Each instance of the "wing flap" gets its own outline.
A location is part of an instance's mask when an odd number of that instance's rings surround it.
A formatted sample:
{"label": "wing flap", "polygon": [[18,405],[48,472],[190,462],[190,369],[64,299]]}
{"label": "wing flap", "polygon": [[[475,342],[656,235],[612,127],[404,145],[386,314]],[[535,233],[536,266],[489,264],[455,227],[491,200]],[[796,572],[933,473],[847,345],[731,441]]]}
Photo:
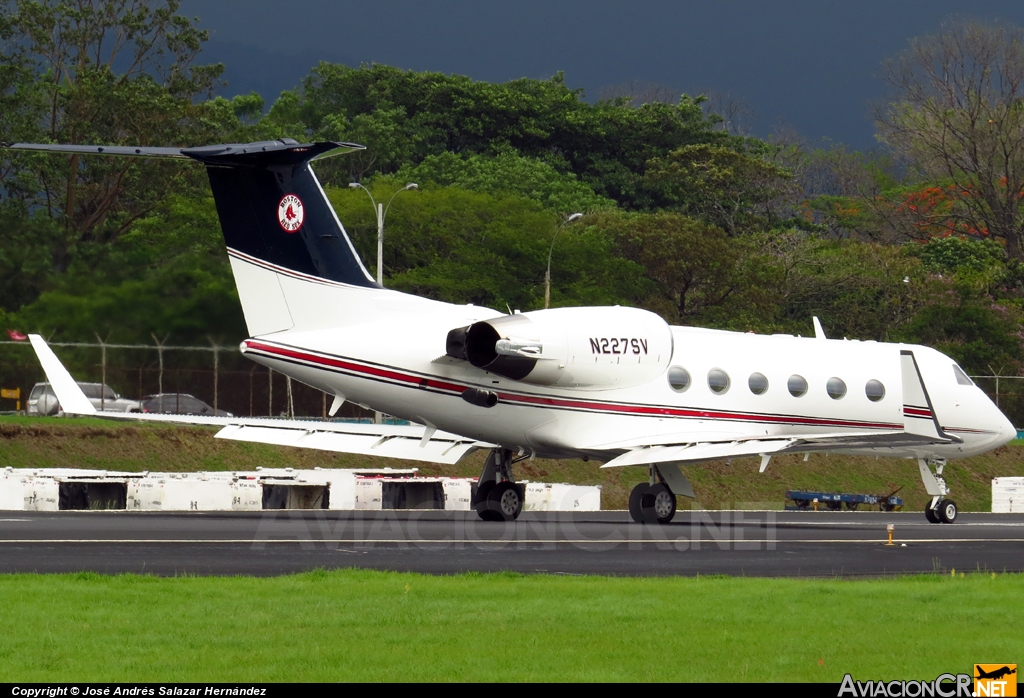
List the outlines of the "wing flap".
{"label": "wing flap", "polygon": [[326,430],[299,428],[285,425],[263,426],[232,424],[223,428],[216,436],[223,439],[312,449],[447,464],[454,464],[468,453],[483,446],[475,441],[451,435],[441,438],[434,437],[424,443],[421,435],[357,433],[343,433],[336,430]]}
{"label": "wing flap", "polygon": [[781,437],[743,440],[683,444],[660,445],[632,449],[611,459],[600,467],[604,468],[663,463],[691,463],[740,457],[864,448],[901,447],[951,443],[945,439],[898,431],[884,433],[873,432],[793,435]]}
{"label": "wing flap", "polygon": [[606,468],[663,463],[697,462],[737,457],[769,454],[778,452],[793,444],[795,440],[790,438],[769,440],[755,440],[740,442],[698,443],[669,446],[654,446],[647,448],[635,449],[615,458],[600,467]]}

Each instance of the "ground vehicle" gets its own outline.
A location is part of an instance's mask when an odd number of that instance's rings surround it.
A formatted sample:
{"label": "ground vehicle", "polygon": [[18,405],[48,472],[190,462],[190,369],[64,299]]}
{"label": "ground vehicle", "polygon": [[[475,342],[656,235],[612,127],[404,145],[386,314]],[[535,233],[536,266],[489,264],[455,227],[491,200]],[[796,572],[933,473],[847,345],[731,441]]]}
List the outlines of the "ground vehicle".
{"label": "ground vehicle", "polygon": [[[649,475],[630,495],[630,512],[635,521],[668,523],[676,512],[676,496],[695,496],[679,465],[758,456],[762,473],[775,454],[830,452],[916,459],[930,501],[925,512],[930,521],[952,523],[958,513],[942,475],[947,460],[988,452],[1017,437],[1013,425],[950,357],[926,346],[827,339],[817,322],[814,337],[757,334],[674,326],[647,310],[623,307],[556,308],[519,313],[445,303],[382,288],[367,272],[308,163],[318,158],[363,148],[349,143],[279,141],[184,148],[23,144],[8,146],[20,150],[195,159],[206,166],[250,338],[241,343],[242,355],[333,396],[332,417],[346,400],[420,425],[352,425],[304,420],[261,420],[205,416],[137,415],[142,419],[222,425],[221,438],[453,464],[477,448],[490,450],[473,502],[480,517],[489,520],[515,520],[522,510],[524,491],[513,479],[513,464],[530,457],[596,459],[605,467],[638,466]],[[94,408],[76,388],[73,379],[39,335],[29,335],[34,349],[69,410],[91,415]]]}
{"label": "ground vehicle", "polygon": [[[108,386],[97,383],[89,383],[79,382],[78,385],[96,410],[108,412],[141,412],[140,402],[123,398]],[[59,416],[63,414],[54,391],[48,382],[34,384],[26,404],[26,415]]]}
{"label": "ground vehicle", "polygon": [[141,399],[141,410],[145,413],[176,414],[203,415],[213,415],[232,418],[233,414],[222,410],[216,410],[208,404],[189,394],[179,393],[163,393],[145,396]]}

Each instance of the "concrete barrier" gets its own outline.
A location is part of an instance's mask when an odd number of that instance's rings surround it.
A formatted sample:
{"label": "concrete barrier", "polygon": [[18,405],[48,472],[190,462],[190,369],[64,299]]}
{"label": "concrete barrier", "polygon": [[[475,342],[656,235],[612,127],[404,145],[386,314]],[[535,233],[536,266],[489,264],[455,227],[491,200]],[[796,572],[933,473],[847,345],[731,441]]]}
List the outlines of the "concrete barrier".
{"label": "concrete barrier", "polygon": [[4,473],[0,480],[0,509],[18,511],[57,511],[59,507],[59,481],[51,477],[31,475],[23,476]]}
{"label": "concrete barrier", "polygon": [[992,513],[1024,513],[1024,477],[1000,477],[992,479]]}
{"label": "concrete barrier", "polygon": [[599,511],[601,486],[583,486],[560,483],[542,483],[528,482],[526,486],[525,500],[523,510],[532,512],[555,511]]}
{"label": "concrete barrier", "polygon": [[[334,510],[433,509],[469,511],[474,478],[418,477],[416,469],[260,469],[246,472],[138,473],[67,469],[5,469],[0,472],[0,511],[56,511],[60,509],[125,509],[129,511],[258,511],[264,509],[327,509]],[[527,482],[524,511],[596,511],[600,509],[600,487]]]}

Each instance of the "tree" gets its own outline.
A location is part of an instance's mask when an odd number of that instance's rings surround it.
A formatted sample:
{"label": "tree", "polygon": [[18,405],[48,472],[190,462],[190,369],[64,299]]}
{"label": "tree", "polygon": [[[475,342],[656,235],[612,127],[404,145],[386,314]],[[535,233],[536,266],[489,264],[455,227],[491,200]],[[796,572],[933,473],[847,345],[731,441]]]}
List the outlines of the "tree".
{"label": "tree", "polygon": [[[0,140],[147,145],[198,145],[225,131],[208,104],[196,100],[211,93],[224,67],[193,65],[207,34],[193,26],[191,20],[176,14],[179,0],[85,0],[72,4],[50,0],[2,0],[0,36],[4,41],[0,54],[0,79],[5,105],[16,116],[0,118]],[[63,234],[50,246],[52,269],[64,272],[86,246],[107,244],[126,232],[134,221],[151,212],[166,195],[192,175],[176,163],[30,154],[15,154],[0,166],[4,195],[10,202],[59,222]]]}
{"label": "tree", "polygon": [[950,25],[937,35],[915,39],[906,53],[884,65],[884,77],[894,91],[894,99],[878,116],[879,138],[909,162],[921,176],[947,189],[948,206],[940,208],[941,221],[933,217],[934,208],[913,213],[933,225],[939,221],[948,231],[996,238],[1005,243],[1009,257],[1024,260],[1024,215],[1021,210],[1021,199],[1024,194],[1024,33],[1019,28],[969,22]]}
{"label": "tree", "polygon": [[[470,191],[456,187],[427,187],[395,198],[387,218],[384,243],[384,279],[387,287],[452,303],[471,303],[501,310],[508,308],[527,310],[542,307],[547,256],[559,218],[536,201],[517,196]],[[599,231],[586,228],[581,220],[560,234],[555,250],[552,295],[555,305],[609,305],[634,303],[643,280],[642,269],[616,255],[611,240]],[[327,188],[328,196],[367,267],[372,270],[376,255],[376,218],[364,192],[348,189]],[[378,200],[385,200],[406,181],[381,176],[368,183]]]}
{"label": "tree", "polygon": [[457,155],[449,152],[428,156],[420,164],[402,166],[395,179],[423,184],[430,182],[443,186],[451,186],[494,194],[513,194],[536,201],[549,210],[561,214],[615,207],[614,201],[598,195],[587,185],[579,181],[573,173],[563,174],[550,165],[536,158],[525,157],[508,148],[493,157],[481,155]]}
{"label": "tree", "polygon": [[587,104],[581,91],[568,88],[561,73],[548,80],[520,79],[498,84],[472,81],[468,77],[409,71],[378,65],[351,67],[321,62],[303,82],[300,93],[281,95],[287,102],[280,112],[297,108],[312,134],[366,141],[369,149],[352,160],[351,177],[393,173],[404,164],[417,164],[427,157],[448,152],[460,155],[494,155],[510,148],[523,156],[542,160],[564,174],[571,173],[601,196],[632,209],[650,208],[651,196],[642,180],[648,161],[683,146],[701,143],[732,143],[740,140],[716,129],[720,118],[703,114],[701,98],[680,97],[672,104],[652,102],[633,107],[626,98]]}
{"label": "tree", "polygon": [[779,216],[772,204],[791,189],[791,175],[786,170],[759,157],[733,148],[708,144],[696,144],[676,149],[663,158],[652,158],[643,179],[647,185],[661,194],[659,204],[671,207],[689,215],[701,218],[724,229],[733,237],[750,229],[769,226]]}
{"label": "tree", "polygon": [[580,221],[606,230],[615,241],[618,255],[639,265],[648,282],[645,295],[640,299],[645,307],[660,314],[671,324],[707,325],[737,329],[762,328],[770,324],[775,308],[774,298],[775,274],[764,258],[756,254],[742,241],[732,240],[720,229],[705,222],[670,212],[647,214],[624,214],[608,212]]}

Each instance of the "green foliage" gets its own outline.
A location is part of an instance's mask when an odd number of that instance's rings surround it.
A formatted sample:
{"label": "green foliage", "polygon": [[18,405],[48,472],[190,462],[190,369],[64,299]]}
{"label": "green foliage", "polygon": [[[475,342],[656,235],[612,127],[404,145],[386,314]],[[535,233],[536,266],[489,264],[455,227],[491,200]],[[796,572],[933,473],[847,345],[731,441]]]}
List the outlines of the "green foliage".
{"label": "green foliage", "polygon": [[994,267],[1003,266],[1005,262],[1005,252],[1002,245],[991,239],[980,239],[957,236],[950,236],[942,238],[933,238],[919,248],[918,254],[928,269],[938,273],[979,272]]}
{"label": "green foliage", "polygon": [[667,156],[654,158],[649,163],[643,181],[659,195],[657,202],[659,206],[667,206],[721,227],[734,237],[741,233],[772,227],[775,216],[770,204],[784,194],[789,186],[791,175],[786,170],[759,157],[733,148],[708,144],[687,145],[672,151]]}
{"label": "green foliage", "polygon": [[672,324],[697,324],[742,329],[763,328],[774,313],[770,289],[774,284],[774,269],[743,242],[732,240],[720,229],[704,222],[675,213],[662,212],[653,214],[602,214],[586,221],[607,232],[615,242],[616,252],[639,266],[646,278],[646,293],[642,299],[644,306],[660,314]]}
{"label": "green foliage", "polygon": [[955,359],[968,373],[976,375],[1015,375],[1020,371],[1024,357],[1020,330],[1024,317],[1018,304],[998,301],[968,283],[954,279],[934,277],[930,280],[927,299],[905,330],[906,335],[916,342],[931,346]]}
{"label": "green foliage", "polygon": [[[681,146],[702,143],[729,143],[739,140],[714,128],[717,120],[705,117],[699,100],[682,97],[677,105],[653,103],[635,107],[619,102],[600,102],[592,106],[583,100],[581,92],[568,89],[560,73],[548,81],[521,79],[499,84],[472,81],[467,77],[425,72],[419,73],[378,65],[355,68],[321,62],[304,81],[299,100],[302,121],[318,136],[367,142],[367,152],[349,160],[349,176],[357,179],[375,172],[389,175],[405,164],[418,164],[427,157],[447,152],[458,154],[493,154],[510,147],[524,157],[543,159],[561,172],[571,172],[600,195],[628,208],[646,208],[650,196],[641,180],[648,161]],[[281,111],[294,111],[295,95],[285,94]]]}
{"label": "green foliage", "polygon": [[[455,303],[472,303],[499,309],[535,309],[543,304],[543,283],[548,254],[559,218],[535,202],[520,197],[473,192],[455,187],[427,188],[406,192],[395,198],[387,216],[384,243],[385,283],[388,287]],[[579,231],[578,224],[559,235],[553,271],[553,298],[561,305],[626,303],[635,291],[637,267],[613,255],[609,240],[597,231]],[[348,189],[327,189],[329,197],[368,268],[376,267],[376,219],[365,192]],[[401,186],[399,179],[376,178],[370,187],[375,199],[386,202]]]}
{"label": "green foliage", "polygon": [[781,325],[789,332],[809,334],[812,316],[819,317],[828,336],[886,341],[894,338],[920,305],[921,275],[919,261],[907,255],[898,247],[853,240],[831,240],[797,230],[775,231],[757,236],[754,241],[766,256],[774,260],[779,272],[775,289]]}
{"label": "green foliage", "polygon": [[473,154],[458,155],[448,152],[428,156],[417,165],[404,165],[394,177],[402,181],[427,182],[497,195],[504,194],[516,195],[536,201],[546,209],[559,214],[567,214],[615,207],[615,202],[594,193],[593,189],[580,181],[572,174],[562,174],[549,164],[538,159],[521,156],[512,150],[505,150],[493,157]]}
{"label": "green foliage", "polygon": [[90,341],[98,334],[112,342],[151,341],[151,334],[173,337],[175,343],[207,343],[207,337],[236,342],[246,334],[212,199],[174,198],[153,214],[137,222],[129,232],[104,249],[99,259],[77,263],[44,293],[14,316],[20,328],[66,339]]}

